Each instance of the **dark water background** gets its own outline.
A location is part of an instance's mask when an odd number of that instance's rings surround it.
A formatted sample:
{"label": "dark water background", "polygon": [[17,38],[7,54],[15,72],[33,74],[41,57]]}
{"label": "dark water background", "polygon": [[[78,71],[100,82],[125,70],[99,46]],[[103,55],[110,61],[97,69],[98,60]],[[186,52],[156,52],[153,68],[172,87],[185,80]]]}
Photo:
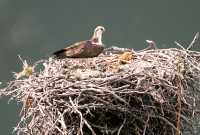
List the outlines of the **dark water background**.
{"label": "dark water background", "polygon": [[[155,40],[160,48],[177,47],[174,43],[175,39],[185,46],[189,44],[195,33],[200,30],[200,1],[196,0],[147,0],[87,0],[28,0],[0,0],[0,81],[4,83],[13,77],[11,72],[20,70],[22,65],[17,56],[19,53],[23,59],[27,59],[30,63],[47,57],[54,51],[76,41],[84,40],[90,37],[95,26],[100,25],[104,26],[107,30],[103,37],[103,42],[108,46],[131,47],[129,48],[141,49],[146,46],[145,39],[151,39]],[[0,135],[10,135],[14,127],[19,119],[18,115],[20,111],[20,106],[13,102],[7,105],[8,98],[0,98]],[[198,46],[194,49],[198,50],[200,47]]]}

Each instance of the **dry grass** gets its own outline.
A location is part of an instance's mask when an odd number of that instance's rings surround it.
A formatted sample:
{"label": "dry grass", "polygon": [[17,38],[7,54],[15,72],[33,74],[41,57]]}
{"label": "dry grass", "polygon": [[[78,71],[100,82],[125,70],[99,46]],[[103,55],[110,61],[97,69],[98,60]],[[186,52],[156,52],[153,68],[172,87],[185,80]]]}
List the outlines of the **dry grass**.
{"label": "dry grass", "polygon": [[32,75],[26,78],[16,79],[10,82],[6,88],[2,89],[1,96],[6,95],[14,99],[23,104],[21,115],[21,120],[16,127],[15,130],[18,134],[35,135],[104,135],[169,135],[184,133],[195,134],[196,130],[199,126],[200,117],[199,113],[200,109],[200,52],[190,51],[184,48],[180,49],[171,48],[167,49],[160,49],[137,52],[125,49],[123,54],[113,54],[114,50],[107,49],[104,54],[96,58],[80,59],[72,59],[68,58],[60,60],[51,58],[35,65],[34,68],[42,64],[45,70],[39,71],[34,71]]}

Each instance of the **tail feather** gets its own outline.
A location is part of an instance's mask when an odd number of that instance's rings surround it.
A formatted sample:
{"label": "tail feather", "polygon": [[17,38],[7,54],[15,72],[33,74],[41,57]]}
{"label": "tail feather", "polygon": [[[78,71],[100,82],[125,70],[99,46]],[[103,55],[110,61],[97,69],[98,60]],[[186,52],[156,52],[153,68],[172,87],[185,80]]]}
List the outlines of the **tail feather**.
{"label": "tail feather", "polygon": [[57,58],[64,58],[65,57],[65,53],[63,53],[67,50],[63,49],[60,49],[62,50],[59,50],[53,53],[52,55]]}

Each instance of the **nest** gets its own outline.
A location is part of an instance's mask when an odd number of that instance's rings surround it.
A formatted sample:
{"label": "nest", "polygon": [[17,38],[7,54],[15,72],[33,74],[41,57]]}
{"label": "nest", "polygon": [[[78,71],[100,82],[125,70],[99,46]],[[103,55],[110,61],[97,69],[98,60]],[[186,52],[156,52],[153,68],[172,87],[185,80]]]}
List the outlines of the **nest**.
{"label": "nest", "polygon": [[14,130],[19,134],[34,135],[127,135],[169,135],[187,133],[196,135],[196,131],[199,126],[200,117],[199,113],[200,107],[200,52],[191,51],[182,49],[169,48],[171,49],[161,49],[136,52],[132,50],[122,49],[121,53],[117,54],[111,49],[106,51],[98,57],[92,58],[86,58],[72,59],[74,58],[58,59],[50,58],[41,62],[36,64],[34,68],[38,67],[38,65],[43,65],[45,69],[35,72],[30,76],[13,80],[5,88],[1,90],[1,95],[11,96],[11,99],[14,99],[23,104],[21,114],[21,120]]}

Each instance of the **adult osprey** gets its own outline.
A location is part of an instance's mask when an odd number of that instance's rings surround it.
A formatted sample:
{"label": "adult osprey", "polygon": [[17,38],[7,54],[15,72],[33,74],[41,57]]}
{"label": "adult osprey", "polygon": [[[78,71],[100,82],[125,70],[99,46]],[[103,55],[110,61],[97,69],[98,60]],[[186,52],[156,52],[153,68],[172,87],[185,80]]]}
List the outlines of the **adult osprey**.
{"label": "adult osprey", "polygon": [[89,58],[98,56],[104,49],[104,44],[102,42],[102,35],[105,30],[106,29],[102,26],[97,26],[94,31],[94,33],[91,39],[89,40],[88,40],[77,42],[73,44],[68,47],[64,48],[53,53],[56,57],[61,58]]}

